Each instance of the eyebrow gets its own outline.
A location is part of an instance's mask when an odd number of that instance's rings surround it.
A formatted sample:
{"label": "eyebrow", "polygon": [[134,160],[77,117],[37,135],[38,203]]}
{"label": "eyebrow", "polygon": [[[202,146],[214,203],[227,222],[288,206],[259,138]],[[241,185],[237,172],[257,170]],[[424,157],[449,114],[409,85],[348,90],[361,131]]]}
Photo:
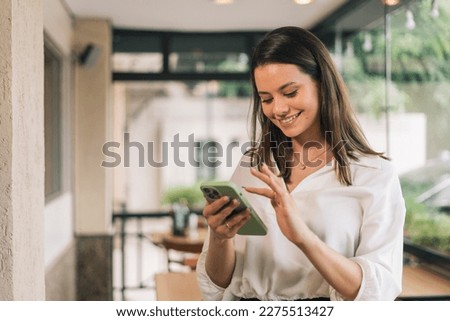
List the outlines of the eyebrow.
{"label": "eyebrow", "polygon": [[[295,84],[295,82],[288,82],[288,83],[281,85],[278,89],[279,93],[281,91],[287,87],[291,85]],[[258,94],[271,94],[268,92],[262,91],[258,91]]]}

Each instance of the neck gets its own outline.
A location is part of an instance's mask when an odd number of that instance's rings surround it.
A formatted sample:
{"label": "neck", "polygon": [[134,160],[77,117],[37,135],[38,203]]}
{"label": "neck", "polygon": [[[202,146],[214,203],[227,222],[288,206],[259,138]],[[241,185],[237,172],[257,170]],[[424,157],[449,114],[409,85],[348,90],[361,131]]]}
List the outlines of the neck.
{"label": "neck", "polygon": [[293,152],[296,153],[300,153],[311,152],[314,150],[321,152],[323,149],[327,149],[329,145],[327,143],[324,138],[320,137],[320,138],[304,140],[293,138],[292,141]]}
{"label": "neck", "polygon": [[308,167],[313,167],[318,166],[316,162],[328,162],[329,156],[330,146],[326,143],[325,139],[321,139],[305,141],[301,143],[297,140],[292,139],[293,148],[293,152],[294,152],[292,161],[295,163],[299,162],[298,163],[300,169],[305,169]]}

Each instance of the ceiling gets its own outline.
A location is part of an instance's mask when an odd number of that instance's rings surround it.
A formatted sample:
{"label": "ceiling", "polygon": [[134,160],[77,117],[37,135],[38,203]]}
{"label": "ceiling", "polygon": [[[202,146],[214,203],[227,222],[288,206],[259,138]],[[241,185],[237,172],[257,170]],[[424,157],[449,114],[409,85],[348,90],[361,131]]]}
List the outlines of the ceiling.
{"label": "ceiling", "polygon": [[217,5],[211,0],[60,0],[74,17],[98,17],[110,19],[114,28],[119,28],[153,30],[201,32],[210,31],[249,31],[268,30],[287,25],[293,25],[311,29],[318,23],[349,0],[315,0],[311,5],[296,5],[293,0],[235,0],[233,4]]}

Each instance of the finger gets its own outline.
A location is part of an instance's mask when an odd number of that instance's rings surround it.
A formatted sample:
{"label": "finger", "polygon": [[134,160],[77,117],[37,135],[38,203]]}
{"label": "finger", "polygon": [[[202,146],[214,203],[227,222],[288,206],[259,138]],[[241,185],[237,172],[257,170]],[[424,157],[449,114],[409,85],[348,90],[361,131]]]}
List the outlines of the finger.
{"label": "finger", "polygon": [[270,179],[267,175],[267,174],[261,172],[254,168],[251,168],[250,171],[252,175],[258,178],[262,181],[268,185],[270,184]]}
{"label": "finger", "polygon": [[270,170],[268,166],[264,163],[262,166],[262,171],[270,178],[271,182],[273,182],[277,185],[271,186],[273,190],[277,193],[281,194],[286,191],[287,191],[287,188],[283,178],[276,175]]}
{"label": "finger", "polygon": [[233,200],[231,203],[224,207],[218,212],[214,215],[209,216],[207,219],[208,224],[211,228],[215,229],[224,223],[226,219],[240,204],[237,200]]}
{"label": "finger", "polygon": [[270,199],[272,199],[274,196],[274,191],[268,188],[247,187],[244,187],[245,190],[251,193],[266,197]]}
{"label": "finger", "polygon": [[253,168],[251,168],[251,174],[258,178],[268,185],[274,192],[279,193],[281,194],[285,192],[285,188],[282,186],[285,184],[280,182],[280,178],[282,181],[282,178],[278,177],[270,171],[266,164],[262,164],[262,172],[260,172]]}
{"label": "finger", "polygon": [[220,198],[219,199],[212,202],[205,206],[203,210],[203,215],[207,218],[213,215],[214,215],[230,201],[228,197],[226,196]]}
{"label": "finger", "polygon": [[231,228],[238,224],[239,224],[239,222],[246,218],[250,216],[250,209],[246,209],[234,215],[230,218],[225,219],[224,223],[227,223],[224,225],[228,225],[227,227]]}
{"label": "finger", "polygon": [[229,221],[225,221],[221,226],[221,232],[225,234],[226,236],[230,238],[235,236],[241,227],[245,225],[250,219],[251,218],[249,208],[244,211],[240,213],[244,215],[245,216],[234,217],[230,220]]}

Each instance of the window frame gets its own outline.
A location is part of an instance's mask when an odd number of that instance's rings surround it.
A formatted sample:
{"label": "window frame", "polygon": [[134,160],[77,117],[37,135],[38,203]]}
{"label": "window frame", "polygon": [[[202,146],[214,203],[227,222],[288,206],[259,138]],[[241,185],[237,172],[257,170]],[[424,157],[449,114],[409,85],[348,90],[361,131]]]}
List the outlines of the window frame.
{"label": "window frame", "polygon": [[[71,122],[73,118],[69,108],[71,104],[71,86],[70,88],[72,74],[71,69],[71,59],[70,55],[65,55],[44,31],[44,117],[45,117],[46,102],[45,81],[45,63],[46,55],[55,61],[57,68],[53,72],[57,75],[52,82],[57,85],[51,95],[53,102],[51,107],[56,114],[56,118],[52,121],[56,128],[56,138],[52,143],[54,147],[57,151],[57,155],[51,155],[58,165],[58,169],[56,170],[57,180],[56,187],[49,192],[45,186],[45,201],[46,204],[58,198],[71,189],[70,187],[72,180],[71,157],[72,153],[71,134]],[[44,118],[44,134],[47,127],[46,118]],[[47,160],[45,160],[46,171],[47,173]],[[47,138],[45,138],[45,144],[48,145]],[[45,180],[49,179],[46,174]],[[55,137],[55,133],[51,136]],[[44,149],[47,150],[47,145]],[[46,181],[43,185],[46,186]]]}

